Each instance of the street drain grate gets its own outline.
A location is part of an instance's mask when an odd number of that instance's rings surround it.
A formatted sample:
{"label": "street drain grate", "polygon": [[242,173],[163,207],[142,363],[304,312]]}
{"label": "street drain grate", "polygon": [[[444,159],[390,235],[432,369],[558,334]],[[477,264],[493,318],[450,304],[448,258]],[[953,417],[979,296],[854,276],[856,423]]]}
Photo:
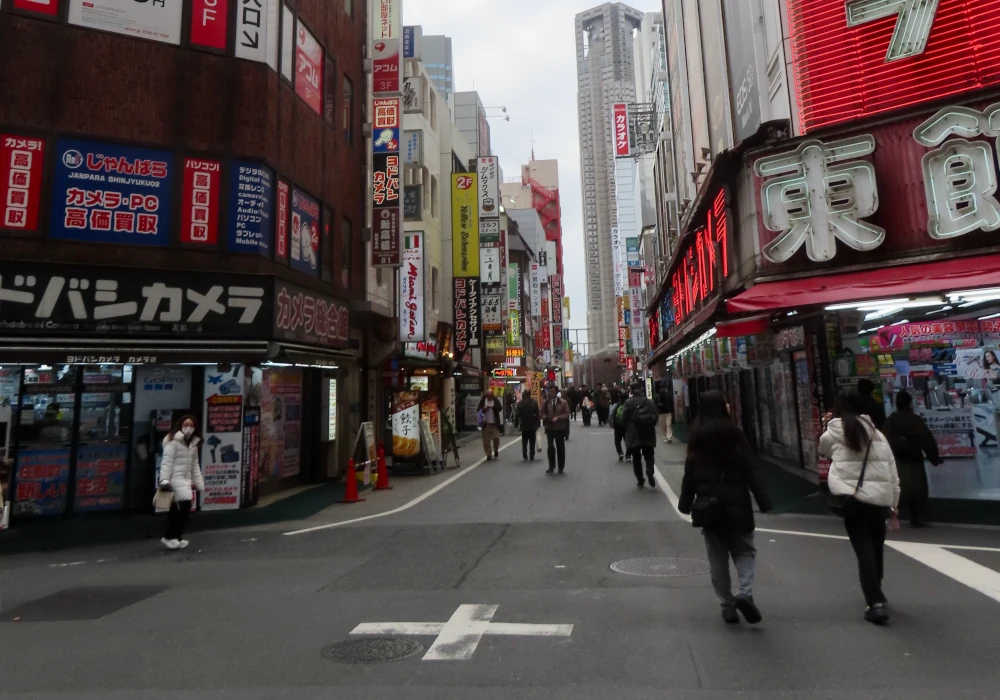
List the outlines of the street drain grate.
{"label": "street drain grate", "polygon": [[710,573],[710,565],[705,561],[677,558],[639,558],[620,561],[613,563],[610,568],[615,572],[628,575],[652,577],[686,577],[704,575]]}
{"label": "street drain grate", "polygon": [[395,637],[377,637],[338,642],[323,649],[322,655],[325,659],[341,663],[366,665],[388,663],[400,661],[416,656],[424,652],[425,648],[420,642],[410,639]]}

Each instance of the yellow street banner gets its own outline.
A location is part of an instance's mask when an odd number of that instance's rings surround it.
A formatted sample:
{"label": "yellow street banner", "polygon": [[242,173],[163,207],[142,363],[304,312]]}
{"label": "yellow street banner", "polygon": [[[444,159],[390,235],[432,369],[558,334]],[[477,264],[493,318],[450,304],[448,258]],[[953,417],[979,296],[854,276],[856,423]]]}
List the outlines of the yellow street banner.
{"label": "yellow street banner", "polygon": [[570,296],[564,296],[562,302],[564,311],[564,315],[565,321],[571,320],[570,307]]}
{"label": "yellow street banner", "polygon": [[452,174],[452,218],[453,276],[457,278],[462,277],[480,277],[480,253],[477,178],[475,173]]}

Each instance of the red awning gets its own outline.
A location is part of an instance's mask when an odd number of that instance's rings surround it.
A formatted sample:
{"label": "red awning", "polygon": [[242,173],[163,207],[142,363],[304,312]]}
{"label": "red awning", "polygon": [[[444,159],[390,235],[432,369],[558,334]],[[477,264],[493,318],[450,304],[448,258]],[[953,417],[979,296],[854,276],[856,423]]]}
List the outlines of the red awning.
{"label": "red awning", "polygon": [[731,313],[760,312],[814,305],[827,305],[873,299],[885,299],[1000,286],[1000,254],[980,257],[950,260],[775,282],[762,283],[727,301],[727,310]]}
{"label": "red awning", "polygon": [[760,334],[766,332],[770,326],[770,314],[766,314],[718,322],[715,325],[718,337],[727,338],[754,335]]}

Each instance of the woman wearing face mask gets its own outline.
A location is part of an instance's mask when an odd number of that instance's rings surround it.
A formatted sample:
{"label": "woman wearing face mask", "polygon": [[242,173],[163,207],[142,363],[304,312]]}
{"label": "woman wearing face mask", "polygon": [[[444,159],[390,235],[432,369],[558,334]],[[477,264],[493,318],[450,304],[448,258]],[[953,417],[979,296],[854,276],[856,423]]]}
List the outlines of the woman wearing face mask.
{"label": "woman wearing face mask", "polygon": [[171,550],[182,549],[188,546],[188,540],[182,539],[187,519],[191,509],[194,494],[192,490],[204,491],[204,482],[199,462],[199,451],[200,439],[197,435],[197,422],[193,416],[184,416],[180,422],[180,428],[169,433],[163,440],[163,457],[161,465],[159,486],[161,490],[173,491],[173,498],[168,516],[167,530],[161,541],[166,548]]}

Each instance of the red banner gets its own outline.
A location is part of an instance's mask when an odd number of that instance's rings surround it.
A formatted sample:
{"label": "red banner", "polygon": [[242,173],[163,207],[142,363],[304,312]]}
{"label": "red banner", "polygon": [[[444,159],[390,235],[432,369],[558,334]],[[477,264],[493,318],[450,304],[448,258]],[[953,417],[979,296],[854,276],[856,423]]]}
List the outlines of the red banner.
{"label": "red banner", "polygon": [[562,324],[562,299],[563,295],[562,282],[562,275],[550,275],[549,282],[551,294],[551,320],[553,324]]}
{"label": "red banner", "polygon": [[296,65],[295,92],[318,114],[322,114],[323,100],[323,49],[310,32],[300,22],[297,29],[296,48]]}
{"label": "red banner", "polygon": [[626,104],[619,103],[613,105],[613,130],[615,145],[615,151],[616,157],[626,157],[630,155],[630,139],[628,119],[628,108]]}
{"label": "red banner", "polygon": [[43,140],[8,134],[0,134],[0,229],[8,229],[20,231],[37,231],[38,214],[44,168],[44,150],[45,144]]}
{"label": "red banner", "polygon": [[191,44],[222,50],[226,49],[227,45],[228,11],[228,0],[193,0],[191,19]]}
{"label": "red banner", "polygon": [[184,181],[181,217],[181,243],[188,244],[215,245],[218,243],[218,226],[221,165],[220,161],[186,158],[184,166]]}
{"label": "red banner", "polygon": [[14,0],[14,9],[26,10],[52,16],[57,16],[59,8],[59,0]]}

